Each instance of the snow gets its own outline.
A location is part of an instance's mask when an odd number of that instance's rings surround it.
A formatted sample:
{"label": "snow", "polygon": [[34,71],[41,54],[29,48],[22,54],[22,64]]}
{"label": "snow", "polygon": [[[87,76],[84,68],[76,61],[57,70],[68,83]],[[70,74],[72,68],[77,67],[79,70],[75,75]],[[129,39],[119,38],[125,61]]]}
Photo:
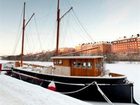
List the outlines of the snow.
{"label": "snow", "polygon": [[38,61],[24,61],[24,63],[35,64],[45,66],[50,66],[54,64],[52,62],[48,62]]}
{"label": "snow", "polygon": [[28,83],[11,77],[4,75],[0,75],[0,105],[92,105],[90,104],[85,102],[77,99],[75,99],[71,97],[63,95],[59,93],[46,89],[39,86]]}

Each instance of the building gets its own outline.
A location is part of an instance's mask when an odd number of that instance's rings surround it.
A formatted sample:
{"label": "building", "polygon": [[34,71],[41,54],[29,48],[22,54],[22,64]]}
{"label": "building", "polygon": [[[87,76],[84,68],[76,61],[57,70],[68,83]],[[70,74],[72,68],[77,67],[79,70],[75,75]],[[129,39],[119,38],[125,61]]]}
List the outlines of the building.
{"label": "building", "polygon": [[112,53],[116,54],[114,53],[121,54],[138,54],[140,51],[140,36],[138,33],[135,37],[133,34],[130,38],[123,37],[125,38],[114,41],[111,42],[112,44],[111,48],[112,52]]}
{"label": "building", "polygon": [[80,54],[87,55],[104,55],[112,53],[111,52],[111,43],[109,42],[105,42],[101,41],[103,42],[88,43],[84,43],[75,47],[76,51],[80,51]]}
{"label": "building", "polygon": [[69,54],[75,52],[75,49],[73,48],[60,48],[59,50],[59,54]]}

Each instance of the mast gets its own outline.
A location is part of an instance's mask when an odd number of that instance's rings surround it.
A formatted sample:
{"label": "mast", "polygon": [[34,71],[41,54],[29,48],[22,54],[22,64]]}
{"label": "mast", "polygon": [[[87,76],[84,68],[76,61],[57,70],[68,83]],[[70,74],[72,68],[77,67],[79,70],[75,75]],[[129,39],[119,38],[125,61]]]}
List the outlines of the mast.
{"label": "mast", "polygon": [[23,20],[22,33],[22,41],[21,54],[21,66],[20,64],[21,68],[23,66],[23,62],[24,50],[24,40],[25,32],[25,28],[31,20],[35,14],[34,12],[32,15],[26,23],[25,22],[25,7],[26,3],[24,2],[23,15]]}
{"label": "mast", "polygon": [[56,43],[56,55],[58,55],[59,45],[59,35],[60,23],[60,10],[59,6],[60,4],[60,0],[58,0],[57,7],[57,30]]}
{"label": "mast", "polygon": [[68,13],[74,8],[72,7],[60,17],[60,0],[58,0],[57,7],[57,30],[56,43],[56,54],[55,52],[56,56],[59,54],[59,43],[60,29],[60,22],[62,18],[66,15],[68,14],[66,13]]}
{"label": "mast", "polygon": [[26,3],[24,2],[23,15],[23,20],[22,33],[22,42],[21,55],[21,67],[23,65],[23,61],[24,49],[24,40],[25,28],[25,7]]}

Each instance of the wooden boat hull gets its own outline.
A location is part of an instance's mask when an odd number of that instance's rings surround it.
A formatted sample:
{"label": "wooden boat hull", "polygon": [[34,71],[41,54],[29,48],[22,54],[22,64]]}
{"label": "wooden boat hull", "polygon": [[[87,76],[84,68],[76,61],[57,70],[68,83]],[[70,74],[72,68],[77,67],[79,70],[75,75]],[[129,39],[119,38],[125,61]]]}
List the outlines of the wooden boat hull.
{"label": "wooden boat hull", "polygon": [[14,68],[11,73],[12,76],[26,81],[31,83],[40,85],[43,87],[47,88],[49,84],[52,80],[55,82],[56,87],[56,91],[57,91],[70,96],[73,97],[83,100],[92,101],[105,101],[105,100],[98,89],[96,84],[94,83],[96,82],[105,95],[113,102],[118,102],[131,103],[135,103],[134,97],[133,94],[133,83],[128,82],[126,79],[126,77],[120,78],[95,78],[77,77],[68,77],[49,75],[43,74],[27,71],[16,69]]}

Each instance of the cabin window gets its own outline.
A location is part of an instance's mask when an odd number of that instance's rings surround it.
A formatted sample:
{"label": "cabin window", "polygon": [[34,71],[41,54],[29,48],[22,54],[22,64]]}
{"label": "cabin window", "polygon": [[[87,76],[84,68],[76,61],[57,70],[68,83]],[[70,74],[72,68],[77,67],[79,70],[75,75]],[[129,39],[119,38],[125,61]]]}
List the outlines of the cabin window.
{"label": "cabin window", "polygon": [[59,65],[62,64],[62,60],[56,60],[55,59],[54,64],[58,65],[59,63]]}
{"label": "cabin window", "polygon": [[54,64],[57,64],[56,60],[55,62],[54,60]]}
{"label": "cabin window", "polygon": [[92,68],[92,66],[91,62],[87,62],[87,68]]}
{"label": "cabin window", "polygon": [[78,63],[77,62],[73,62],[73,67],[77,68],[78,66],[77,67]]}
{"label": "cabin window", "polygon": [[62,64],[62,60],[58,60],[60,61],[57,63]]}
{"label": "cabin window", "polygon": [[101,62],[95,65],[97,66],[94,66],[98,69],[102,69],[103,67],[103,62]]}
{"label": "cabin window", "polygon": [[80,67],[85,68],[91,69],[92,67],[92,63],[90,62],[73,62],[73,67],[78,68],[82,68]]}
{"label": "cabin window", "polygon": [[77,68],[81,67],[81,62],[73,62],[73,67]]}
{"label": "cabin window", "polygon": [[77,62],[77,66],[78,68],[81,67],[81,62]]}
{"label": "cabin window", "polygon": [[82,67],[85,68],[86,68],[86,64],[87,66],[86,62],[83,62],[83,63]]}
{"label": "cabin window", "polygon": [[100,69],[100,64],[96,64],[95,68],[96,67],[98,69]]}
{"label": "cabin window", "polygon": [[73,62],[73,67],[76,67],[76,62]]}

